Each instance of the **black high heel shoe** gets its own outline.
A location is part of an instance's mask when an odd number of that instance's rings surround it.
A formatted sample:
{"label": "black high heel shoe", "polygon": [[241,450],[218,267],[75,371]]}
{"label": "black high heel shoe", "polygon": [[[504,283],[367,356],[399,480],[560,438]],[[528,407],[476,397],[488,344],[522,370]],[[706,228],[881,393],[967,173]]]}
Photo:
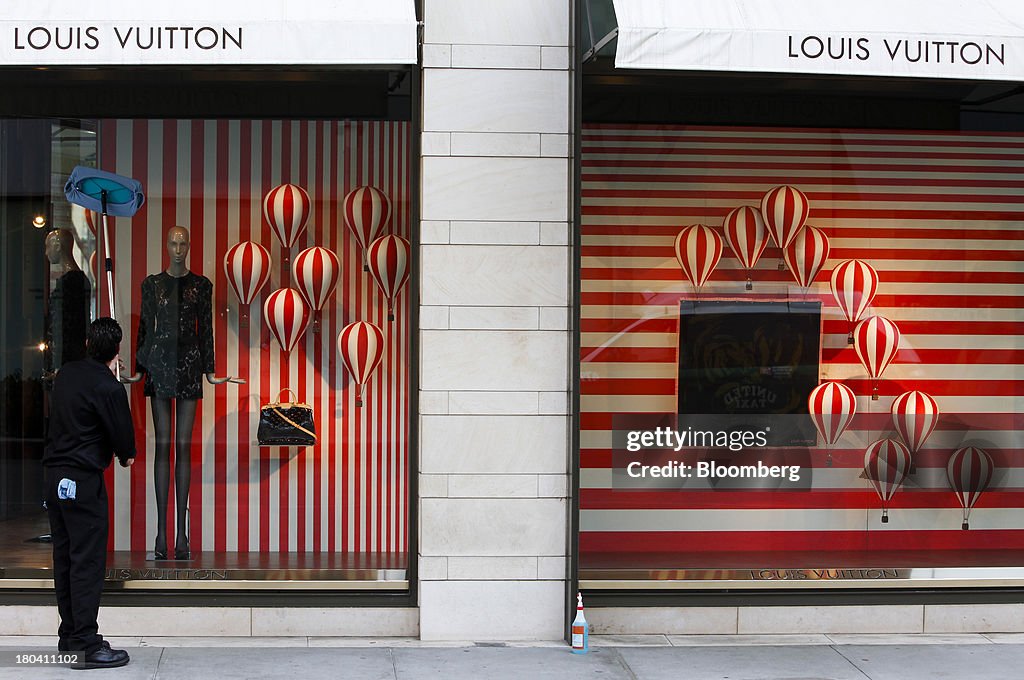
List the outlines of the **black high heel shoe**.
{"label": "black high heel shoe", "polygon": [[155,543],[154,552],[154,560],[167,560],[167,555],[166,538],[162,541],[158,538]]}
{"label": "black high heel shoe", "polygon": [[175,560],[190,560],[189,540],[187,536],[186,536],[183,541],[176,541],[174,556]]}

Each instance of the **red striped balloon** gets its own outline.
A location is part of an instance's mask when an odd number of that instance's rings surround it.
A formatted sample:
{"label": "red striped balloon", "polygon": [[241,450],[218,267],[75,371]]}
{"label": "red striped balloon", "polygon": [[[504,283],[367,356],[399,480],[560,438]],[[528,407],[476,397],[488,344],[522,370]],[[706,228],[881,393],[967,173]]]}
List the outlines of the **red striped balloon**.
{"label": "red striped balloon", "polygon": [[714,229],[704,225],[698,224],[686,227],[677,235],[674,245],[676,257],[685,275],[698,291],[708,279],[720,260],[723,249],[723,239]]}
{"label": "red striped balloon", "polygon": [[902,439],[912,453],[917,453],[936,426],[940,415],[940,411],[936,402],[930,395],[920,391],[908,391],[898,396],[891,405],[891,413],[894,426]]}
{"label": "red striped balloon", "polygon": [[[876,293],[879,281],[878,271],[865,262],[853,259],[842,262],[834,268],[831,277],[831,291],[838,305],[849,322],[853,324],[857,322],[870,305]],[[852,344],[852,331],[847,343]]]}
{"label": "red striped balloon", "polygon": [[814,388],[809,395],[808,402],[809,411],[816,428],[828,446],[834,446],[853,419],[856,413],[856,397],[852,389],[837,381],[827,381]]}
{"label": "red striped balloon", "polygon": [[270,278],[271,260],[269,251],[261,245],[250,241],[245,241],[232,246],[225,255],[223,264],[226,277],[232,288],[243,305],[248,305],[252,302]]}
{"label": "red striped balloon", "polygon": [[861,321],[853,331],[855,350],[862,364],[874,382],[872,400],[878,400],[878,387],[877,382],[898,351],[900,339],[900,332],[895,323],[881,316],[872,316]]}
{"label": "red striped balloon", "polygon": [[809,214],[809,202],[805,194],[797,188],[790,186],[779,186],[767,192],[761,200],[761,213],[769,233],[779,248],[784,249],[789,245],[804,226]]}
{"label": "red striped balloon", "polygon": [[727,243],[741,264],[747,271],[747,281],[746,290],[752,290],[752,283],[750,273],[763,253],[768,243],[768,235],[765,224],[759,209],[749,206],[742,206],[729,212],[723,223],[723,232]]}
{"label": "red striped balloon", "polygon": [[328,298],[335,289],[339,279],[341,271],[340,260],[334,252],[326,248],[315,246],[303,250],[297,255],[292,264],[292,272],[298,291],[309,306],[315,311],[321,310]]}
{"label": "red striped balloon", "polygon": [[305,230],[311,211],[311,200],[306,191],[297,185],[287,183],[278,186],[268,192],[264,198],[263,205],[264,216],[284,248],[291,248],[296,242]]}
{"label": "red striped balloon", "polygon": [[102,216],[98,213],[92,210],[84,209],[85,223],[88,230],[95,236],[99,227],[101,226],[101,222]]}
{"label": "red striped balloon", "polygon": [[364,262],[364,269],[367,269],[366,247],[382,234],[391,214],[391,208],[389,199],[382,191],[372,186],[360,186],[349,192],[345,197],[343,203],[343,212],[345,223],[351,231],[363,252]]}
{"label": "red striped balloon", "polygon": [[380,363],[384,352],[384,334],[376,325],[367,322],[359,321],[347,325],[338,336],[338,350],[348,371],[357,385],[356,406],[362,406],[362,391],[370,376]]}
{"label": "red striped balloon", "polygon": [[947,464],[947,478],[963,509],[962,529],[969,529],[969,515],[980,496],[989,486],[995,467],[990,455],[982,449],[970,446],[961,448],[952,454]]}
{"label": "red striped balloon", "polygon": [[823,231],[808,224],[805,229],[800,231],[784,251],[784,260],[800,287],[806,289],[811,285],[827,259],[830,251],[829,239]]}
{"label": "red striped balloon", "polygon": [[905,478],[910,464],[910,452],[902,443],[891,439],[881,439],[870,444],[865,450],[864,467],[866,475],[882,501],[883,510],[882,515],[882,523],[888,522],[887,509],[887,504]]}
{"label": "red striped balloon", "polygon": [[389,321],[394,319],[393,311],[394,301],[398,294],[409,278],[409,267],[410,245],[408,241],[401,237],[393,235],[386,235],[372,242],[367,249],[367,261],[370,272],[387,300]]}
{"label": "red striped balloon", "polygon": [[70,204],[70,211],[71,222],[78,236],[80,241],[86,241],[86,231],[95,237],[101,224],[101,217],[99,213],[85,208],[76,204]]}
{"label": "red striped balloon", "polygon": [[310,320],[310,310],[300,294],[296,290],[289,288],[283,288],[275,291],[269,295],[264,303],[264,319],[274,337],[285,352],[289,352],[295,345],[304,333]]}

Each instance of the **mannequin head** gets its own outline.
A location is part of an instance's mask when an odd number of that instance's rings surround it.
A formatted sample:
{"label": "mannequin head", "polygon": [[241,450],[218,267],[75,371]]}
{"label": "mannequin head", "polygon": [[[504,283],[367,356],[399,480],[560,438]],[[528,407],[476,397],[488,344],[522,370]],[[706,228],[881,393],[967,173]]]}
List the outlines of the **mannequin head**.
{"label": "mannequin head", "polygon": [[187,269],[186,262],[190,247],[190,237],[187,229],[180,226],[174,226],[167,231],[166,247],[170,260],[170,265],[167,272],[174,274],[183,274]]}
{"label": "mannequin head", "polygon": [[75,241],[73,232],[70,229],[55,229],[48,233],[45,239],[45,252],[48,259],[51,264],[58,265],[62,264],[70,268],[78,268],[73,256],[73,249]]}

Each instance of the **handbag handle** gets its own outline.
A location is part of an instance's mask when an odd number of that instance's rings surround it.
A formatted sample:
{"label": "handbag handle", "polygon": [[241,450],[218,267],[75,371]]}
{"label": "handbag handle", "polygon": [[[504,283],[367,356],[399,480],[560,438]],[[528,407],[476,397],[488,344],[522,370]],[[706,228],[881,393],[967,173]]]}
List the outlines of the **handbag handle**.
{"label": "handbag handle", "polygon": [[277,415],[285,421],[285,422],[311,437],[315,443],[317,440],[317,436],[315,432],[313,432],[292,420],[279,409],[275,407],[273,409]]}
{"label": "handbag handle", "polygon": [[289,388],[285,388],[280,390],[276,401],[278,404],[282,403],[280,398],[282,394],[288,393],[292,395],[292,402],[283,402],[286,403],[297,403],[297,395],[294,391]]}

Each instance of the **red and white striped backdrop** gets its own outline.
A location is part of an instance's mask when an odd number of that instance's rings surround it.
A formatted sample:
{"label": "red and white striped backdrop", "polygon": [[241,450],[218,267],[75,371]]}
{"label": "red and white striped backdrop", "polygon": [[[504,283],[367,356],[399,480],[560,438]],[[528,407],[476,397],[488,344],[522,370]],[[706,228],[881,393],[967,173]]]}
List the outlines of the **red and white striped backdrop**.
{"label": "red and white striped backdrop", "polygon": [[[131,336],[122,347],[133,365],[141,280],[166,267],[165,231],[178,224],[191,232],[190,268],[213,281],[216,373],[242,376],[247,385],[205,385],[194,431],[190,501],[191,550],[220,551],[347,553],[360,552],[405,553],[407,545],[407,464],[409,335],[407,291],[400,295],[394,323],[386,320],[386,303],[369,274],[363,271],[361,253],[342,219],[342,198],[354,187],[371,183],[389,195],[394,211],[389,231],[409,238],[409,127],[407,123],[256,120],[105,120],[99,128],[100,167],[141,180],[148,200],[133,219],[114,219],[117,316]],[[291,250],[291,257],[312,244],[331,248],[343,262],[339,285],[323,311],[322,334],[308,330],[288,357],[272,339],[262,317],[262,303],[276,288],[292,285],[280,244],[261,214],[264,193],[287,181],[307,190],[314,204],[306,231]],[[111,549],[139,551],[152,549],[156,521],[152,482],[153,431],[149,406],[140,383],[131,388],[130,398],[137,429],[137,447],[144,452],[132,469],[109,472],[112,524]],[[285,385],[313,407],[319,442],[312,448],[259,448],[255,440],[260,405],[274,400]],[[335,346],[343,325],[358,320],[372,321],[384,330],[387,346],[384,359],[365,391],[365,407],[355,408],[355,391]],[[271,280],[249,307],[249,329],[239,332],[239,303],[223,272],[223,256],[232,245],[248,239],[268,247],[272,258]],[[173,533],[173,510],[169,507],[168,528]]]}
{"label": "red and white striped backdrop", "polygon": [[[583,134],[581,345],[581,559],[612,552],[661,552],[831,550],[963,549],[1024,549],[1024,192],[1024,135],[1005,134],[589,125]],[[822,379],[841,380],[857,392],[859,413],[877,414],[857,422],[834,449],[834,467],[824,467],[825,450],[814,452],[813,492],[766,490],[648,492],[612,489],[611,417],[613,413],[673,413],[676,407],[678,299],[693,293],[673,255],[673,239],[683,226],[701,222],[719,229],[727,211],[744,204],[758,206],[765,192],[778,184],[794,184],[810,197],[810,224],[823,229],[831,241],[831,254],[807,297],[823,301]],[[894,436],[888,410],[894,397],[910,388],[929,392],[946,414],[916,458],[915,487],[897,493],[890,505],[890,523],[879,523],[880,501],[861,473],[864,446],[882,436]],[[829,273],[836,264],[851,257],[866,260],[878,270],[881,282],[869,314],[882,314],[902,330],[901,349],[880,382],[881,400],[870,402],[870,381],[845,338],[849,329],[829,291]],[[961,510],[945,479],[945,465],[952,451],[967,437],[991,453],[999,472],[971,515],[971,531],[960,530]],[[729,248],[701,294],[751,297],[803,296],[788,271],[777,271],[780,249],[770,244],[753,272],[754,292],[745,292],[743,268]]]}

